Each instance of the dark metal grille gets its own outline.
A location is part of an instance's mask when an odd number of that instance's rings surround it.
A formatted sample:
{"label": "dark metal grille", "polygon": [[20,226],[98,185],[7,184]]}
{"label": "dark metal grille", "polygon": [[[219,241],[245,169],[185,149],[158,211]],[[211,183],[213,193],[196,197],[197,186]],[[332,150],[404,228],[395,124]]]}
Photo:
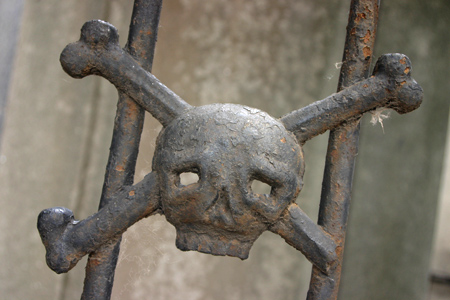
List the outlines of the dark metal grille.
{"label": "dark metal grille", "polygon": [[[82,299],[110,299],[122,232],[136,222],[155,213],[164,214],[177,231],[176,246],[182,250],[191,250],[217,255],[228,255],[246,259],[253,242],[265,231],[271,231],[283,237],[287,243],[303,253],[314,266],[308,299],[336,299],[339,285],[355,157],[358,149],[359,119],[363,113],[382,107],[390,108],[402,114],[417,109],[422,101],[422,90],[411,76],[411,61],[403,54],[386,54],[379,58],[370,79],[369,72],[375,39],[379,4],[377,0],[352,0],[342,66],[337,93],[277,119],[260,110],[236,104],[217,104],[193,107],[150,74],[162,1],[135,0],[127,47],[119,48],[117,31],[112,25],[102,21],[89,21],[82,27],[80,41],[68,45],[61,54],[61,63],[65,71],[75,79],[98,74],[115,85],[119,92],[119,100],[108,164],[98,214],[77,222],[69,209],[58,207],[43,210],[38,218],[38,228],[47,251],[47,265],[57,273],[67,272],[85,255],[89,254]],[[324,176],[318,224],[314,223],[294,201],[303,185],[304,159],[302,149],[304,142],[331,129]],[[157,140],[152,171],[142,181],[132,185],[145,109],[164,126]],[[270,186],[270,192],[262,195],[251,188],[255,180]],[[185,183],[180,179],[184,173],[196,173],[197,182]]]}

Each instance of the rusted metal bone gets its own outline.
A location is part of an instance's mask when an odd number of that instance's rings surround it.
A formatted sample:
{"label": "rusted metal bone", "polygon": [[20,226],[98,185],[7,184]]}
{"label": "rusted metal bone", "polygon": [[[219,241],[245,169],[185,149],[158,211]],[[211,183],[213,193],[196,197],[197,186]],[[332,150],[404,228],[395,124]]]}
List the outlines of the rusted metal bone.
{"label": "rusted metal bone", "polygon": [[331,266],[335,263],[337,257],[336,254],[336,245],[329,234],[325,233],[325,234],[329,239],[324,238],[324,231],[318,229],[319,227],[302,211],[296,203],[290,205],[283,215],[275,225],[270,228],[270,231],[280,235],[290,245],[303,253],[308,260],[315,263],[313,264],[325,274],[328,274]]}
{"label": "rusted metal bone", "polygon": [[[422,100],[423,94],[422,89],[410,75],[412,67],[409,58],[402,54],[386,54],[379,58],[372,77],[306,107],[283,116],[281,120],[287,129],[295,133],[301,145],[313,137],[338,126],[344,121],[357,117],[366,112],[382,106],[393,109],[400,113],[406,113],[418,108]],[[64,69],[71,77],[80,78],[93,74],[102,76],[111,82],[121,91],[128,95],[141,105],[165,126],[190,106],[183,100],[151,74],[142,69],[134,59],[119,47],[117,30],[111,24],[101,21],[90,21],[83,25],[80,41],[67,46],[61,55],[61,62]]]}
{"label": "rusted metal bone", "polygon": [[[47,252],[46,255],[47,265],[58,274],[70,271],[82,257],[93,251],[119,234],[121,234],[137,221],[150,215],[158,209],[158,199],[154,198],[155,194],[148,191],[146,185],[152,178],[148,178],[135,186],[126,189],[108,205],[95,214],[84,220],[80,221],[75,220],[72,211],[63,207],[55,207],[43,210],[38,217],[38,229]],[[336,246],[330,236],[320,229],[296,204],[292,204],[281,218],[270,230],[284,238],[286,242],[304,254],[306,258],[310,261],[320,270],[326,274],[336,259]]]}
{"label": "rusted metal bone", "polygon": [[149,112],[164,126],[185,110],[191,106],[170,90],[150,73],[146,71],[134,60],[132,56],[122,49],[118,43],[119,36],[116,28],[112,25],[106,22],[98,20],[94,20],[85,23],[81,30],[81,36],[79,41],[68,45],[61,54],[60,60],[63,68],[69,75],[75,78],[82,78],[91,74],[99,75],[110,81],[120,91],[128,95]]}
{"label": "rusted metal bone", "polygon": [[[99,210],[106,205],[126,186],[131,186],[134,182],[135,169],[145,114],[145,110],[132,99],[119,91],[119,96],[110,150],[99,207]],[[129,30],[128,39],[124,50],[132,55],[145,70],[151,72],[158,30],[159,21],[162,4],[162,0],[135,0]],[[120,248],[121,236],[117,236],[89,255],[85,270],[85,279],[81,299],[110,300],[114,279],[115,270],[118,260]]]}
{"label": "rusted metal bone", "polygon": [[85,255],[96,250],[96,249],[116,236],[124,232],[129,227],[139,220],[148,216],[155,212],[160,205],[158,189],[158,182],[157,177],[154,173],[150,173],[140,182],[133,186],[124,188],[109,204],[101,209],[95,214],[81,221],[75,221],[72,211],[66,208],[58,207],[43,210],[38,217],[38,229],[43,243],[46,249],[46,257],[47,265],[58,274],[66,272],[73,268],[80,259]]}
{"label": "rusted metal bone", "polygon": [[[216,104],[189,109],[184,115],[177,118],[163,130],[157,141],[157,147],[153,164],[153,172],[137,186],[145,189],[137,193],[133,189],[137,204],[127,199],[131,192],[127,189],[111,203],[86,220],[76,224],[69,222],[53,222],[67,215],[67,210],[60,208],[45,210],[39,218],[40,233],[47,248],[48,265],[57,272],[66,272],[84,255],[123,231],[135,222],[158,208],[177,229],[177,246],[182,250],[194,250],[211,254],[235,256],[246,259],[251,246],[261,233],[268,229],[279,234],[300,251],[325,274],[336,258],[334,241],[293,203],[301,188],[304,167],[302,151],[291,132],[286,131],[280,122],[259,110],[232,104]],[[253,179],[264,180],[272,185],[273,191],[268,195],[255,194],[250,187]],[[199,172],[199,182],[184,187],[179,181],[180,174],[187,171]],[[148,198],[161,197],[161,205],[154,198],[148,207],[144,192],[149,193]],[[137,209],[145,211],[141,215]],[[154,176],[158,176],[158,185]],[[97,223],[103,225],[98,229]]]}
{"label": "rusted metal bone", "polygon": [[315,102],[310,105],[290,113],[282,117],[281,120],[289,131],[294,132],[299,142],[302,144],[313,137],[338,126],[343,122],[359,116],[368,111],[381,107],[391,108],[401,114],[407,113],[416,109],[420,106],[423,97],[423,93],[422,89],[419,85],[411,76],[411,62],[407,56],[398,53],[383,55],[378,59],[371,78],[357,83],[320,101]]}

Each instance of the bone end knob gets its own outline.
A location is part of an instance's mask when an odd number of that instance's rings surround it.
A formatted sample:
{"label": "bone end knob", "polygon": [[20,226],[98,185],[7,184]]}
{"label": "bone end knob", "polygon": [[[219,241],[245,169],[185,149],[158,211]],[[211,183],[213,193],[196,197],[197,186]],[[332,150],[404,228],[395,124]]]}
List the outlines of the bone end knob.
{"label": "bone end knob", "polygon": [[112,48],[120,48],[119,43],[119,35],[117,29],[112,25],[106,22],[99,20],[92,20],[84,24],[81,30],[80,40],[74,43],[68,44],[61,54],[60,61],[64,71],[72,77],[77,78],[81,78],[93,74],[101,75],[101,70],[102,64],[98,57],[99,53],[104,53]]}
{"label": "bone end knob", "polygon": [[392,100],[388,103],[387,107],[393,109],[399,113],[402,114],[410,112],[418,108],[422,102],[423,96],[423,91],[419,84],[411,77],[412,64],[410,60],[406,55],[397,53],[385,54],[379,58],[374,69],[373,75],[379,78],[386,77],[392,82],[394,88],[389,90],[393,95]]}
{"label": "bone end knob", "polygon": [[111,45],[117,45],[119,41],[119,35],[117,29],[111,24],[107,22],[100,20],[93,20],[85,23],[81,30],[81,35],[80,40],[88,45],[93,49],[100,48],[105,48]]}
{"label": "bone end knob", "polygon": [[49,267],[58,274],[67,272],[76,264],[69,261],[62,255],[59,253],[65,253],[65,251],[59,251],[60,246],[64,245],[58,242],[60,241],[68,227],[77,223],[71,210],[61,207],[53,207],[55,208],[44,209],[39,215],[37,225],[42,241],[46,249],[46,260]]}

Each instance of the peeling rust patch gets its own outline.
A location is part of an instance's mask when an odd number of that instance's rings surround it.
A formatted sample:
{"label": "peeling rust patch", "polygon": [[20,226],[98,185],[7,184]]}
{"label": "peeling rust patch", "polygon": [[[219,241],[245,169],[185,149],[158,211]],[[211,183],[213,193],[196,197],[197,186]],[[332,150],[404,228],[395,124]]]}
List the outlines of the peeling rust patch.
{"label": "peeling rust patch", "polygon": [[365,46],[363,49],[363,54],[366,59],[371,57],[372,55],[372,51],[370,47],[369,46]]}
{"label": "peeling rust patch", "polygon": [[364,37],[363,41],[365,44],[369,43],[369,42],[371,38],[371,31],[369,30],[367,30],[367,32],[365,36]]}
{"label": "peeling rust patch", "polygon": [[362,12],[357,14],[355,19],[355,23],[359,23],[361,20],[366,19],[366,14]]}

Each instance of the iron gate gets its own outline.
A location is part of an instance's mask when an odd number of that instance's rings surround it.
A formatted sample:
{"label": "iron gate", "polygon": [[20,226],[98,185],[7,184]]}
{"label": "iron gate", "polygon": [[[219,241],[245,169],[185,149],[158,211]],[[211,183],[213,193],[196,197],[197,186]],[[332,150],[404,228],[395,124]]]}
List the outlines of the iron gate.
{"label": "iron gate", "polygon": [[[177,230],[176,246],[182,250],[191,250],[218,255],[228,255],[246,259],[253,242],[266,230],[280,235],[289,244],[303,253],[314,266],[307,299],[336,299],[340,278],[354,164],[358,148],[359,120],[363,113],[382,107],[393,109],[402,114],[418,108],[422,100],[422,89],[411,77],[411,61],[403,54],[386,54],[379,58],[370,77],[369,72],[375,39],[379,0],[352,0],[342,66],[337,93],[277,119],[258,109],[232,104],[216,104],[193,107],[160,82],[150,73],[152,64],[162,0],[135,0],[127,45],[124,50],[119,47],[117,30],[110,24],[97,20],[84,23],[79,41],[68,45],[61,54],[61,64],[70,77],[79,78],[94,74],[102,76],[115,85],[119,92],[118,107],[99,211],[85,220],[77,221],[69,209],[58,207],[43,210],[38,217],[38,228],[47,252],[47,265],[57,273],[68,272],[84,255],[89,254],[82,299],[110,299],[122,232],[136,222],[155,213],[162,213]],[[318,224],[314,223],[295,202],[303,184],[304,161],[302,147],[306,141],[330,129]],[[145,111],[149,112],[164,126],[157,140],[152,171],[140,183],[132,184]],[[264,182],[272,188],[270,194],[257,194],[251,187],[254,180]],[[198,181],[185,186],[179,179],[185,173],[196,173]]]}

